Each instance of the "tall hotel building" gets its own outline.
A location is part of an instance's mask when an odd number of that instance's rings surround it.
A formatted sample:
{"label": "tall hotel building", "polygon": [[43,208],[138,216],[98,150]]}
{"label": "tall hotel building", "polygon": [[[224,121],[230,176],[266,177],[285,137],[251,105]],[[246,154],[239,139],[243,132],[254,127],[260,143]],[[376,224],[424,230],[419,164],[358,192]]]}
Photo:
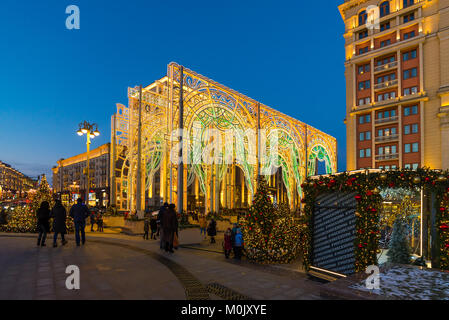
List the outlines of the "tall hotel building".
{"label": "tall hotel building", "polygon": [[[339,8],[345,24],[345,44],[346,52],[345,73],[347,88],[346,122],[347,132],[347,170],[370,168],[379,168],[384,169],[428,167],[435,169],[449,169],[449,0],[346,0]],[[377,6],[380,13],[379,24],[373,24],[370,6]]]}

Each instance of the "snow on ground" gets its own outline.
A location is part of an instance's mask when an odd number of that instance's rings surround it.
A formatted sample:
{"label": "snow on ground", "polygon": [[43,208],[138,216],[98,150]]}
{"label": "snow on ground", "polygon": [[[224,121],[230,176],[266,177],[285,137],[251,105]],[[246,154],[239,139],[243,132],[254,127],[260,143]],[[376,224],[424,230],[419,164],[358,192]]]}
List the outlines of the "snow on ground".
{"label": "snow on ground", "polygon": [[393,266],[387,270],[380,273],[380,290],[370,290],[366,288],[365,281],[351,286],[351,288],[384,296],[395,299],[416,300],[449,300],[449,273],[432,270],[420,269],[418,267],[406,266]]}

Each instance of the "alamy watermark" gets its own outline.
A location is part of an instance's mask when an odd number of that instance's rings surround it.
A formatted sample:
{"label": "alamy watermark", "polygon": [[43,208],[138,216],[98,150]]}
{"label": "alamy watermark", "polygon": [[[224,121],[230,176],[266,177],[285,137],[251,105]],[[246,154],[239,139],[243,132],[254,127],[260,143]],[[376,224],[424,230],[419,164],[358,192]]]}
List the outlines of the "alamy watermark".
{"label": "alamy watermark", "polygon": [[369,275],[365,281],[365,285],[368,290],[379,290],[380,288],[380,271],[379,267],[375,265],[370,265],[372,266],[368,266],[366,270],[366,274],[370,274]]}
{"label": "alamy watermark", "polygon": [[66,28],[70,30],[74,29],[79,30],[80,28],[80,10],[78,6],[74,5],[68,5],[66,9],[66,14],[70,15],[66,18]]}
{"label": "alamy watermark", "polygon": [[380,30],[380,9],[379,7],[374,5],[369,5],[366,10],[367,18],[366,25],[367,29],[372,30]]}
{"label": "alamy watermark", "polygon": [[66,285],[67,290],[80,290],[80,270],[78,266],[74,265],[68,265],[66,269],[65,273],[70,275],[66,278],[65,286]]}

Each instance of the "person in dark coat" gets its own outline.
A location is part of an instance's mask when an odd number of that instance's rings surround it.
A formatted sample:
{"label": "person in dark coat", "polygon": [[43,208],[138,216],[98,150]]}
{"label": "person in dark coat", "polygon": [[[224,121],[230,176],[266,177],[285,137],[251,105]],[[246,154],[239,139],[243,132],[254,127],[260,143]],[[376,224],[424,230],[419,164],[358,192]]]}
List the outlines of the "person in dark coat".
{"label": "person in dark coat", "polygon": [[8,223],[7,220],[7,214],[5,209],[2,209],[1,213],[0,214],[0,225],[6,225]]}
{"label": "person in dark coat", "polygon": [[224,251],[226,259],[229,259],[229,257],[233,247],[232,245],[232,241],[231,236],[232,238],[232,233],[230,228],[228,228],[224,236],[224,244],[223,242]]}
{"label": "person in dark coat", "polygon": [[79,198],[78,197],[77,204],[73,205],[70,210],[70,216],[74,219],[75,229],[75,234],[76,242],[77,246],[80,246],[80,233],[81,235],[81,239],[83,246],[85,243],[85,233],[86,219],[89,215],[89,211],[86,205],[83,204],[81,198]]}
{"label": "person in dark coat", "polygon": [[45,201],[41,203],[40,207],[37,211],[37,226],[39,234],[37,244],[37,246],[42,246],[42,247],[46,246],[45,241],[46,241],[47,233],[50,232],[50,227],[49,223],[50,215],[50,207],[49,202]]}
{"label": "person in dark coat", "polygon": [[66,246],[67,242],[64,237],[67,232],[66,231],[66,219],[67,215],[65,207],[63,206],[61,201],[57,200],[51,212],[51,216],[53,219],[54,238],[53,247],[57,247],[57,240],[58,234],[61,234],[62,244]]}
{"label": "person in dark coat", "polygon": [[211,237],[210,242],[212,244],[216,242],[215,239],[215,237],[217,233],[216,226],[216,221],[212,218],[207,229],[208,235],[209,236]]}
{"label": "person in dark coat", "polygon": [[166,212],[163,214],[161,222],[163,232],[162,236],[165,246],[165,251],[167,252],[174,253],[173,248],[174,233],[177,232],[178,224],[177,217],[174,204],[171,204]]}
{"label": "person in dark coat", "polygon": [[148,219],[149,218],[145,219],[144,224],[144,233],[143,238],[144,240],[148,240],[149,238],[150,223],[149,223]]}
{"label": "person in dark coat", "polygon": [[164,215],[168,210],[169,207],[168,203],[164,203],[164,204],[160,209],[157,218],[157,222],[159,226],[160,245],[160,249],[165,249],[165,245],[164,241],[163,232],[162,219]]}
{"label": "person in dark coat", "polygon": [[156,235],[158,227],[157,225],[157,221],[155,217],[151,217],[150,222],[151,235],[151,239],[157,240],[156,239]]}

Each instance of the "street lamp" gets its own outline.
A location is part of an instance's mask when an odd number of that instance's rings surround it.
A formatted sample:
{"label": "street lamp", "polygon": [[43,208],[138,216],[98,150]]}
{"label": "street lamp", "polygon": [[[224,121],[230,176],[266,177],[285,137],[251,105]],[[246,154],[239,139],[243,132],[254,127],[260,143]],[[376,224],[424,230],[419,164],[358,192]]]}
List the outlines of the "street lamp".
{"label": "street lamp", "polygon": [[86,203],[88,204],[89,198],[90,182],[89,163],[90,165],[89,159],[89,155],[91,140],[92,139],[99,136],[101,134],[98,130],[98,125],[94,123],[95,124],[90,124],[89,122],[85,121],[84,122],[79,124],[79,128],[77,132],[78,135],[81,136],[85,134],[87,137],[87,163],[86,167],[87,183],[85,199],[86,199]]}

